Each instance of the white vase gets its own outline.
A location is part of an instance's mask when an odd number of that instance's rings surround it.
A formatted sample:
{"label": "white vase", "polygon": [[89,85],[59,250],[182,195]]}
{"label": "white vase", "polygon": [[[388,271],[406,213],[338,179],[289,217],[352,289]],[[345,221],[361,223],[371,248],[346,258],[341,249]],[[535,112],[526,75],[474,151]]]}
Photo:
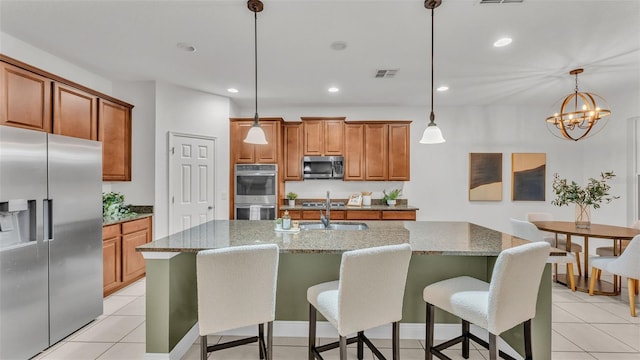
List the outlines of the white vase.
{"label": "white vase", "polygon": [[289,199],[288,202],[290,207],[294,207],[295,205],[295,199]]}
{"label": "white vase", "polygon": [[387,200],[387,205],[391,207],[395,206],[396,205],[396,201],[395,199],[393,200]]}

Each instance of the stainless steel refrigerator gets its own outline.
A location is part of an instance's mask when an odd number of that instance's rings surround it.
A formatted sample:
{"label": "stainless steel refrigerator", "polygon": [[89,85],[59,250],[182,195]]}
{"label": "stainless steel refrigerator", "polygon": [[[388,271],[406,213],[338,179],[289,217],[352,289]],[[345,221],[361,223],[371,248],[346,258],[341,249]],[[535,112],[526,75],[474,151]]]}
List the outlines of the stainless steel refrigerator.
{"label": "stainless steel refrigerator", "polygon": [[102,314],[102,208],[101,204],[102,178],[102,143],[0,125],[0,359],[27,359],[54,344]]}

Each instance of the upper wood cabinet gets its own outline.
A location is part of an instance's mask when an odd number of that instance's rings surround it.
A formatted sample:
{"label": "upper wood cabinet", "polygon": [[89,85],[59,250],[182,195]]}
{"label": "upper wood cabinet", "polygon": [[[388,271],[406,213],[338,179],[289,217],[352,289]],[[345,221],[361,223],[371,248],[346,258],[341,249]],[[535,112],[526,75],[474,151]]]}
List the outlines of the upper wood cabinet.
{"label": "upper wood cabinet", "polygon": [[131,181],[131,109],[107,100],[99,99],[99,140],[103,142],[103,181]]}
{"label": "upper wood cabinet", "polygon": [[345,131],[345,140],[344,149],[345,151],[344,180],[365,180],[364,130],[365,125],[361,123],[346,123],[344,127]]}
{"label": "upper wood cabinet", "polygon": [[344,155],[344,117],[334,118],[300,117],[303,121],[304,145],[304,156],[329,156]]}
{"label": "upper wood cabinet", "polygon": [[283,181],[291,181],[302,180],[302,168],[303,146],[303,127],[302,123],[289,123],[285,122],[283,125],[283,144],[284,150],[283,155],[284,159],[283,170]]}
{"label": "upper wood cabinet", "polygon": [[408,181],[410,177],[410,121],[400,122],[354,122],[345,124],[345,173],[344,180],[377,181],[391,180],[396,181]]}
{"label": "upper wood cabinet", "polygon": [[2,86],[0,94],[0,124],[5,125],[47,132],[51,132],[51,87],[52,81],[47,78],[4,62],[0,62],[0,85]]}
{"label": "upper wood cabinet", "polygon": [[376,181],[381,180],[387,180],[388,174],[388,125],[385,123],[376,123],[374,124],[365,124],[364,131],[364,136],[365,140],[364,144],[365,152],[365,180],[372,180]]}
{"label": "upper wood cabinet", "polygon": [[55,82],[53,89],[53,110],[54,114],[53,121],[53,133],[68,136],[93,140],[98,140],[98,132],[97,109],[98,97],[88,93],[60,83]]}
{"label": "upper wood cabinet", "polygon": [[279,158],[278,154],[280,135],[281,118],[270,118],[260,119],[260,125],[265,133],[268,144],[264,145],[247,144],[243,142],[249,130],[253,125],[253,119],[241,118],[232,118],[230,126],[230,145],[232,164],[243,163],[278,163]]}
{"label": "upper wood cabinet", "polygon": [[395,181],[406,181],[410,180],[410,123],[390,123],[388,126],[388,151],[389,155],[388,162],[388,180]]}

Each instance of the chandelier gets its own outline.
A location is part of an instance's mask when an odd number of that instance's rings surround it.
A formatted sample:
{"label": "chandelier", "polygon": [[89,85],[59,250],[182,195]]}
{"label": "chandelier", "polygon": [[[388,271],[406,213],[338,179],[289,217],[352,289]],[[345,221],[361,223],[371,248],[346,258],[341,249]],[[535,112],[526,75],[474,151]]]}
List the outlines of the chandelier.
{"label": "chandelier", "polygon": [[[603,128],[606,123],[611,112],[607,103],[603,98],[595,94],[586,92],[580,92],[578,88],[578,75],[584,71],[582,68],[570,70],[569,75],[575,75],[575,87],[574,92],[565,97],[561,104],[560,112],[546,118],[547,126],[552,134],[558,137],[570,140],[577,141],[593,135]],[[593,129],[599,124],[597,131]]]}

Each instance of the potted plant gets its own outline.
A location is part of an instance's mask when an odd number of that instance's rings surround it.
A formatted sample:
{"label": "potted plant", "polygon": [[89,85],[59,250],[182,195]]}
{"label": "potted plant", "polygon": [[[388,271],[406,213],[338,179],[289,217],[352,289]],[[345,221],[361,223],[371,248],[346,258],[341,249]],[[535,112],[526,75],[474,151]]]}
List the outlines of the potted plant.
{"label": "potted plant", "polygon": [[590,178],[588,184],[584,187],[579,186],[575,181],[568,182],[566,179],[561,179],[558,174],[554,174],[554,179],[552,184],[556,199],[551,202],[553,205],[560,206],[567,205],[570,203],[575,203],[575,222],[577,228],[590,228],[590,211],[589,207],[591,206],[595,209],[599,208],[603,200],[608,203],[620,196],[612,196],[609,194],[610,186],[605,182],[616,176],[612,171],[601,173],[601,180]]}
{"label": "potted plant", "polygon": [[274,220],[275,225],[275,229],[277,230],[281,230],[282,228],[282,218],[278,218]]}
{"label": "potted plant", "polygon": [[116,192],[108,192],[102,194],[103,208],[103,218],[109,218],[113,219],[122,218],[131,215],[135,215],[135,213],[132,213],[127,205],[124,204],[124,195]]}
{"label": "potted plant", "polygon": [[294,205],[295,207],[295,200],[298,196],[298,194],[294,192],[288,192],[286,195],[287,198],[289,202],[289,206],[293,207]]}
{"label": "potted plant", "polygon": [[387,193],[386,190],[383,190],[383,196],[382,201],[386,202],[388,206],[395,206],[396,204],[396,200],[401,194],[401,190],[399,189],[394,189]]}

